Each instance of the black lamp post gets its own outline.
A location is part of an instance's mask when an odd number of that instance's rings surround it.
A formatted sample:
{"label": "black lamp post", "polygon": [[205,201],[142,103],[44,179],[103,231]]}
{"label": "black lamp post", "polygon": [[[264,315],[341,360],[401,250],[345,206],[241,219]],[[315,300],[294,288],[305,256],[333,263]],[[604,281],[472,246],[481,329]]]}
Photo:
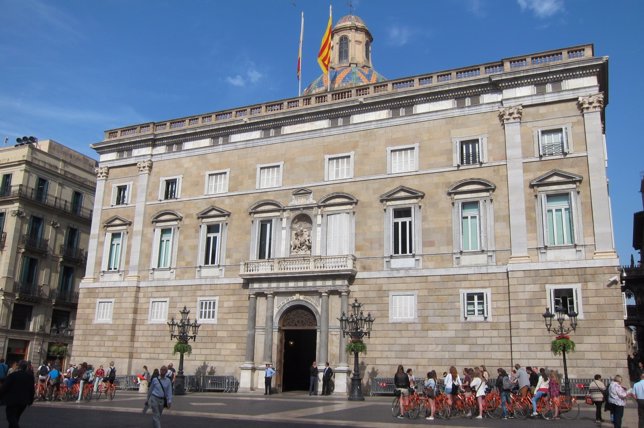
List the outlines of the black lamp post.
{"label": "black lamp post", "polygon": [[[370,337],[371,328],[374,320],[369,312],[366,318],[361,310],[362,304],[356,300],[351,305],[351,314],[347,317],[344,311],[339,319],[343,337],[350,336],[352,344],[363,344],[362,340],[364,336]],[[354,349],[354,368],[351,380],[351,390],[348,401],[364,401],[361,385],[361,379],[359,365],[359,350]]]}
{"label": "black lamp post", "polygon": [[[550,312],[549,308],[546,308],[546,311],[543,315],[547,331],[556,334],[557,338],[558,338],[576,330],[577,324],[577,313],[571,310],[566,314],[561,306],[557,306],[555,309],[555,314]],[[566,350],[565,345],[562,349],[564,376],[564,395],[570,395],[570,387],[567,369]],[[566,315],[569,321],[569,327],[564,326]],[[555,316],[558,324],[553,327],[552,322]]]}
{"label": "black lamp post", "polygon": [[185,395],[185,378],[183,372],[184,353],[186,352],[189,340],[196,341],[198,330],[200,326],[195,319],[192,323],[188,316],[190,312],[185,305],[182,311],[180,311],[181,319],[177,321],[172,317],[171,321],[167,323],[169,325],[171,340],[177,338],[177,344],[184,345],[179,347],[180,358],[178,370],[174,385],[174,395]]}

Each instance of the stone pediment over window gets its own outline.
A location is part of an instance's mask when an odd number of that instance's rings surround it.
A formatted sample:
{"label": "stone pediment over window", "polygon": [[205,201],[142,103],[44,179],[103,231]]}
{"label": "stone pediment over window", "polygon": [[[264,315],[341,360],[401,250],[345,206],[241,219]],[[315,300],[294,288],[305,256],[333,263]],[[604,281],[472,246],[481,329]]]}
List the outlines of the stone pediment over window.
{"label": "stone pediment over window", "polygon": [[252,205],[249,209],[249,213],[252,214],[263,213],[278,212],[283,210],[283,205],[277,201],[273,200],[262,200]]}
{"label": "stone pediment over window", "polygon": [[400,186],[380,196],[380,202],[384,203],[396,201],[403,201],[413,203],[417,203],[424,198],[425,194],[424,192],[417,190],[404,186]]}
{"label": "stone pediment over window", "polygon": [[296,206],[316,204],[312,196],[313,192],[309,189],[301,188],[296,190],[292,193],[292,197],[290,203],[289,201],[289,206]]}
{"label": "stone pediment over window", "polygon": [[153,216],[152,221],[153,223],[170,222],[177,222],[181,221],[183,217],[181,215],[174,211],[162,211]]}
{"label": "stone pediment over window", "polygon": [[335,192],[325,196],[319,201],[319,205],[323,207],[327,207],[343,205],[351,205],[353,206],[357,204],[358,200],[350,194],[341,192]]}
{"label": "stone pediment over window", "polygon": [[562,186],[573,186],[578,187],[584,178],[579,175],[555,169],[550,171],[547,173],[530,182],[530,187],[535,188],[553,187]]}
{"label": "stone pediment over window", "polygon": [[197,214],[197,218],[203,220],[223,218],[229,217],[231,213],[229,211],[219,208],[215,206],[210,206]]}
{"label": "stone pediment over window", "polygon": [[118,216],[114,216],[110,218],[102,225],[106,228],[122,227],[126,227],[131,226],[132,222],[122,217]]}
{"label": "stone pediment over window", "polygon": [[487,180],[478,178],[472,178],[459,181],[451,186],[446,193],[451,197],[455,197],[459,195],[483,195],[488,196],[495,191],[496,187],[494,184]]}

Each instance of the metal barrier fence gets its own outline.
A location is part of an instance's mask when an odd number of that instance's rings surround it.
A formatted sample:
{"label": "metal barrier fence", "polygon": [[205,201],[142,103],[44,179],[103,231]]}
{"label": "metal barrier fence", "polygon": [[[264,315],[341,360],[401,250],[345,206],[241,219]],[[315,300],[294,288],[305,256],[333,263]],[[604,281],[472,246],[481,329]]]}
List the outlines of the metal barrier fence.
{"label": "metal barrier fence", "polygon": [[[371,379],[370,390],[370,395],[393,395],[395,388],[393,377],[377,377]],[[591,378],[569,378],[571,396],[583,397],[588,391],[587,387],[594,380]],[[490,378],[487,386],[494,387],[497,378]],[[602,381],[606,387],[609,385],[611,379],[603,379]],[[417,377],[416,381],[418,385],[424,384],[425,379],[418,379]],[[440,389],[443,390],[443,380],[439,378],[438,383]],[[563,378],[561,381],[561,387],[563,391]]]}
{"label": "metal barrier fence", "polygon": [[[238,391],[239,385],[239,381],[233,376],[205,376],[185,375],[185,389],[192,392],[217,391],[230,393]],[[126,376],[117,376],[115,383],[120,390],[138,390],[139,386],[137,380],[137,376],[131,375]]]}

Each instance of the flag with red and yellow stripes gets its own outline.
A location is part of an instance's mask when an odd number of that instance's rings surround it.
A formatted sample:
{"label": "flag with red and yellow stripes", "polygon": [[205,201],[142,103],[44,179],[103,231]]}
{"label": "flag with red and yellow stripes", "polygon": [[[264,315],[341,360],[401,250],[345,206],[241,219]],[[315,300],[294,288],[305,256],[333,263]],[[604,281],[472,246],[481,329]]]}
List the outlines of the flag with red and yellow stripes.
{"label": "flag with red and yellow stripes", "polygon": [[330,10],[329,19],[326,28],[325,32],[322,39],[320,49],[318,55],[318,62],[324,74],[327,74],[329,69],[331,49],[331,40],[332,20],[332,16],[331,5]]}

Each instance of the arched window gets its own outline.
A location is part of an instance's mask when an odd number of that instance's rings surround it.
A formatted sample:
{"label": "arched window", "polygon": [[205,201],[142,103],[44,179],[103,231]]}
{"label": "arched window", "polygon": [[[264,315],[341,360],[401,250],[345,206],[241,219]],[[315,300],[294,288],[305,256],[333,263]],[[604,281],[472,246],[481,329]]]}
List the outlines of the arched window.
{"label": "arched window", "polygon": [[368,63],[370,60],[370,41],[367,40],[365,44],[365,58]]}
{"label": "arched window", "polygon": [[343,36],[340,38],[339,45],[339,63],[343,64],[344,63],[348,63],[349,61],[349,40],[348,36]]}

